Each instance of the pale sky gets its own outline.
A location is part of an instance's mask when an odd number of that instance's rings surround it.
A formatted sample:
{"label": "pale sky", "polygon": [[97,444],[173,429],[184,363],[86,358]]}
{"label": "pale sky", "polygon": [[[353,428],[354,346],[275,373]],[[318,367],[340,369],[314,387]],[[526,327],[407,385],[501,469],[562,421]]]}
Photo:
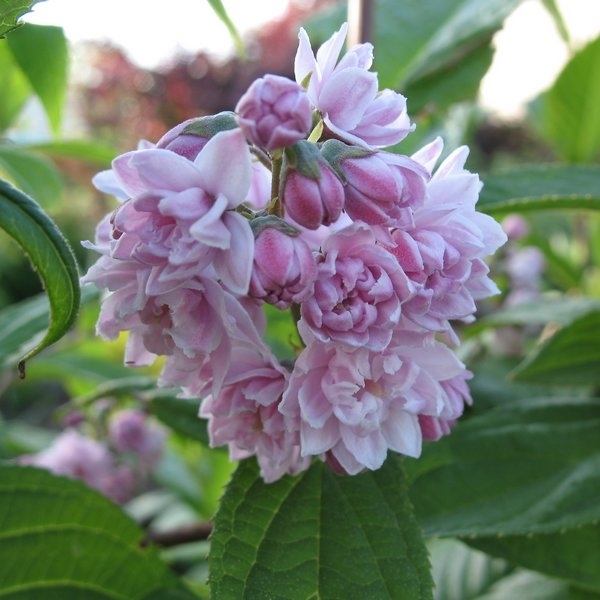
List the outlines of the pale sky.
{"label": "pale sky", "polygon": [[[192,53],[202,49],[223,57],[232,49],[232,43],[229,34],[205,0],[168,0],[168,20],[159,5],[145,0],[109,0],[93,1],[71,0],[46,0],[34,6],[34,12],[26,15],[25,20],[42,24],[60,25],[64,28],[69,39],[75,42],[83,40],[109,40],[125,49],[131,60],[144,67],[155,67],[167,62],[175,53]],[[524,104],[550,85],[568,58],[568,50],[560,39],[553,23],[539,0],[525,0],[507,21],[504,30],[497,34],[495,41],[497,49],[492,68],[482,84],[481,101],[483,107],[505,117],[518,116],[522,113]],[[600,0],[556,0],[564,16],[575,46],[579,47],[600,34]],[[259,27],[261,23],[283,13],[288,0],[223,0],[226,9],[241,33]]]}

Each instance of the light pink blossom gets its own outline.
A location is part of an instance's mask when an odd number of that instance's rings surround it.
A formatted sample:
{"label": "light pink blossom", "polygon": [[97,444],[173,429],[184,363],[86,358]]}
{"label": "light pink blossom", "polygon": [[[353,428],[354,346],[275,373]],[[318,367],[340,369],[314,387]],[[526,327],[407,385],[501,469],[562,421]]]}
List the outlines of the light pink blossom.
{"label": "light pink blossom", "polygon": [[288,418],[300,420],[300,448],[302,456],[315,455],[329,457],[347,473],[355,474],[364,469],[378,469],[383,463],[389,450],[415,457],[420,456],[422,437],[420,418],[424,416],[447,420],[459,417],[465,402],[457,396],[453,382],[465,377],[464,366],[447,346],[435,340],[432,334],[417,331],[399,328],[385,351],[371,352],[365,348],[351,350],[338,344],[309,343],[297,359],[279,410]]}
{"label": "light pink blossom", "polygon": [[[405,315],[420,326],[431,331],[445,332],[455,341],[451,328],[450,320],[473,321],[476,308],[475,301],[498,293],[498,288],[488,276],[489,270],[484,260],[506,241],[506,236],[499,224],[489,216],[477,211],[475,207],[481,187],[479,177],[463,168],[469,151],[464,147],[455,151],[442,163],[428,183],[424,203],[415,207],[413,215],[414,223],[412,227],[395,229],[392,234],[393,246],[388,249],[396,256],[401,267],[415,285],[416,293],[403,307]],[[436,141],[431,147],[423,150],[416,158],[427,157],[423,164],[432,164],[432,155],[439,155],[442,146]]]}
{"label": "light pink blossom", "polygon": [[20,457],[19,464],[35,466],[46,469],[57,475],[61,475],[80,480],[114,500],[121,503],[127,501],[132,494],[135,481],[132,473],[126,466],[119,466],[115,464],[113,457],[105,444],[85,436],[74,429],[67,429],[56,438],[48,448],[36,454]]}
{"label": "light pink blossom", "polygon": [[305,340],[311,333],[323,342],[332,341],[339,342],[355,347],[366,347],[372,350],[383,350],[391,339],[393,327],[398,324],[402,311],[402,304],[409,299],[412,293],[411,284],[392,254],[379,244],[371,229],[365,223],[355,223],[329,236],[324,242],[313,295],[302,303],[299,330]]}
{"label": "light pink blossom", "polygon": [[373,47],[370,43],[355,45],[338,61],[347,33],[347,24],[345,24],[313,54],[309,38],[303,28],[299,34],[299,45],[295,59],[295,75],[297,83],[307,85],[307,92],[312,104],[322,115],[326,129],[332,136],[354,144],[379,147],[392,145],[400,141],[413,129],[406,111],[406,98],[391,90],[378,91],[377,75],[369,71],[373,58]]}
{"label": "light pink blossom", "polygon": [[286,473],[294,474],[308,467],[310,459],[300,457],[298,441],[297,427],[278,410],[282,395],[287,384],[288,374],[272,357],[262,357],[250,350],[238,348],[234,351],[234,359],[219,395],[208,395],[202,402],[199,415],[209,420],[209,431],[211,446],[228,445],[231,459],[236,460],[256,455],[263,479],[268,482],[276,480]]}

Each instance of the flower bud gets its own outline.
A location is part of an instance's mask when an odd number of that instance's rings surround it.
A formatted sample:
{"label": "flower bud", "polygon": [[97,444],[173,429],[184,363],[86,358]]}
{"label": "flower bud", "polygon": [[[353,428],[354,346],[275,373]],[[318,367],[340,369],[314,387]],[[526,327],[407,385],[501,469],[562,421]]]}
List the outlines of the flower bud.
{"label": "flower bud", "polygon": [[212,136],[222,131],[233,129],[237,126],[234,114],[227,111],[214,115],[189,119],[177,125],[167,132],[163,136],[158,142],[156,147],[170,150],[193,161]]}
{"label": "flower bud", "polygon": [[412,210],[423,201],[425,194],[425,184],[428,174],[423,167],[408,157],[381,151],[373,151],[347,145],[337,140],[329,140],[323,145],[322,153],[343,181],[345,197],[344,209],[351,219],[362,221],[371,225],[406,226],[412,223]]}
{"label": "flower bud", "polygon": [[341,182],[327,162],[320,154],[316,145],[306,141],[301,141],[286,149],[283,164],[280,191],[280,196],[287,214],[298,224],[309,229],[316,229],[321,225],[329,225],[338,219],[344,206],[344,190]]}
{"label": "flower bud", "polygon": [[255,242],[254,264],[249,289],[249,296],[260,299],[281,309],[286,309],[293,303],[300,303],[312,294],[317,271],[315,259],[309,247],[293,228],[277,217],[263,217],[254,220]]}
{"label": "flower bud", "polygon": [[284,77],[273,75],[268,75],[254,81],[236,105],[237,121],[249,141],[265,150],[270,151],[288,146],[306,137],[310,131],[312,124],[312,113],[308,97],[304,89],[295,82]]}

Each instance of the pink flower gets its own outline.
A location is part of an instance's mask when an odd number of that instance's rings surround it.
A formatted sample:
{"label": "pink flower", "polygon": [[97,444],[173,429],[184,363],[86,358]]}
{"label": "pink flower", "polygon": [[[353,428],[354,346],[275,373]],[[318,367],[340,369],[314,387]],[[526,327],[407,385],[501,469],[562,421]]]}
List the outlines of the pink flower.
{"label": "pink flower", "polygon": [[[425,329],[447,333],[455,341],[449,320],[473,321],[476,308],[475,301],[498,293],[497,287],[488,276],[489,269],[483,260],[506,241],[506,236],[497,222],[488,216],[476,211],[475,206],[481,186],[478,176],[463,168],[469,151],[464,146],[452,153],[440,166],[427,185],[427,193],[423,203],[416,206],[413,214],[414,226],[396,230],[392,233],[393,245],[389,249],[396,256],[401,267],[415,285],[416,293],[403,307],[405,316]],[[431,154],[439,156],[441,145],[436,142],[416,155],[417,160],[427,156],[428,165],[432,162]]]}
{"label": "pink flower", "polygon": [[[281,309],[287,309],[294,302],[299,303],[307,299],[313,292],[313,286],[317,273],[317,266],[311,250],[298,233],[287,226],[288,231],[282,230],[283,221],[266,217],[264,226],[256,225],[255,256],[249,291],[249,296],[266,301]],[[261,220],[256,218],[255,223]]]}
{"label": "pink flower", "polygon": [[295,76],[298,83],[303,85],[307,82],[307,92],[313,106],[321,112],[326,129],[335,137],[357,145],[383,147],[400,142],[414,127],[410,123],[406,110],[406,99],[392,90],[378,91],[377,75],[369,71],[373,58],[371,44],[361,44],[353,47],[337,62],[347,34],[347,23],[338,31],[313,54],[309,38],[302,28],[299,34],[299,45],[295,59]]}
{"label": "pink flower", "polygon": [[344,191],[341,181],[326,161],[320,154],[316,145],[308,142],[299,142],[285,150],[280,191],[280,196],[285,208],[286,213],[298,224],[309,229],[316,229],[322,225],[329,225],[338,219],[344,206]]}
{"label": "pink flower", "polygon": [[152,468],[161,457],[164,449],[165,435],[165,430],[141,411],[132,409],[125,409],[111,415],[109,426],[109,436],[116,449],[120,452],[130,452],[136,454],[144,468]]}
{"label": "pink flower", "polygon": [[244,294],[247,290],[251,273],[253,250],[253,237],[247,220],[233,209],[245,200],[249,190],[251,175],[250,155],[242,134],[238,129],[220,133],[211,138],[193,162],[169,150],[153,149],[131,152],[118,157],[113,163],[113,170],[123,189],[131,199],[125,202],[117,209],[113,221],[114,229],[111,253],[114,258],[136,260],[142,265],[151,267],[147,293],[159,294],[184,284],[188,280],[213,268],[223,284],[235,293]]}
{"label": "pink flower", "polygon": [[420,420],[423,416],[446,420],[453,419],[461,415],[464,404],[462,382],[466,376],[464,366],[447,346],[435,340],[432,334],[417,331],[398,327],[387,349],[382,352],[371,352],[364,348],[350,350],[338,344],[324,344],[316,340],[308,345],[297,359],[280,407],[283,416],[300,421],[300,448],[302,456],[322,455],[350,475],[365,469],[377,469],[382,465],[389,450],[416,457],[421,453],[422,427]]}
{"label": "pink flower", "polygon": [[255,145],[266,150],[271,151],[288,146],[306,137],[310,131],[312,124],[312,114],[309,100],[303,88],[293,81],[281,76],[268,74],[252,83],[248,89],[240,99],[236,107],[237,120],[249,141]]}
{"label": "pink flower", "polygon": [[326,238],[322,246],[323,256],[319,264],[314,294],[301,304],[302,319],[299,324],[299,331],[306,342],[312,334],[322,341],[342,342],[353,347],[366,347],[372,350],[383,350],[391,339],[393,327],[399,322],[402,311],[402,304],[412,295],[412,287],[393,255],[378,243],[371,229],[363,223],[355,223]]}
{"label": "pink flower", "polygon": [[127,467],[117,466],[108,448],[100,442],[84,436],[73,429],[67,429],[56,438],[48,448],[34,455],[24,456],[19,459],[20,464],[35,466],[46,469],[55,474],[81,480],[89,486],[96,489],[116,502],[122,503],[128,500],[133,492],[134,482],[133,474]]}
{"label": "pink flower", "polygon": [[209,419],[209,430],[211,446],[228,445],[231,459],[237,460],[256,454],[263,479],[268,482],[276,480],[286,473],[294,474],[308,467],[310,459],[299,457],[297,428],[279,412],[278,407],[287,382],[288,374],[272,357],[262,358],[254,352],[237,348],[231,368],[218,395],[209,395],[202,402],[200,416]]}

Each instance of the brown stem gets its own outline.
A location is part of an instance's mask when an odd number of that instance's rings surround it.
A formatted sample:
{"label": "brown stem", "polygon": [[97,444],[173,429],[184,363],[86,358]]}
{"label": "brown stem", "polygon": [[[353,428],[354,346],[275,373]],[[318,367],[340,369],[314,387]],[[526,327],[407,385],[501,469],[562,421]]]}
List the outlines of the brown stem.
{"label": "brown stem", "polygon": [[143,546],[153,544],[165,548],[187,543],[202,541],[207,540],[212,531],[213,527],[212,523],[205,522],[203,523],[197,523],[183,526],[167,531],[149,531],[143,543]]}

